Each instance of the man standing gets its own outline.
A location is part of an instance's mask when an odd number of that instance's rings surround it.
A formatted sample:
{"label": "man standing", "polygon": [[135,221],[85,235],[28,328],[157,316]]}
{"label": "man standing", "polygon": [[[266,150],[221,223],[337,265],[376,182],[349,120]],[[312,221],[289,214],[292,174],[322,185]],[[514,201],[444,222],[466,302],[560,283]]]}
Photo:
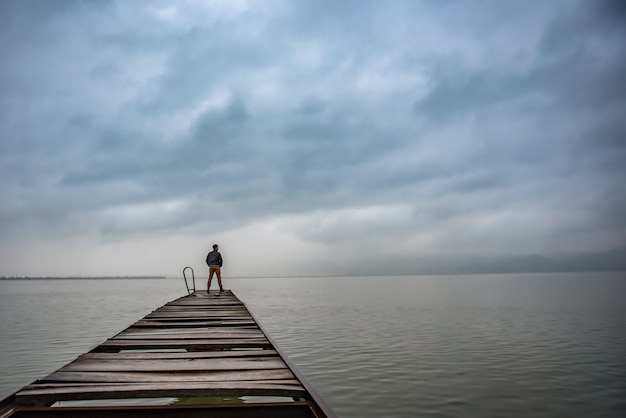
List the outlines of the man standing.
{"label": "man standing", "polygon": [[206,262],[209,267],[209,273],[207,291],[211,290],[210,289],[211,283],[214,272],[217,276],[220,292],[224,290],[222,285],[221,272],[222,261],[222,257],[218,250],[219,248],[217,244],[213,244],[213,250],[207,255]]}

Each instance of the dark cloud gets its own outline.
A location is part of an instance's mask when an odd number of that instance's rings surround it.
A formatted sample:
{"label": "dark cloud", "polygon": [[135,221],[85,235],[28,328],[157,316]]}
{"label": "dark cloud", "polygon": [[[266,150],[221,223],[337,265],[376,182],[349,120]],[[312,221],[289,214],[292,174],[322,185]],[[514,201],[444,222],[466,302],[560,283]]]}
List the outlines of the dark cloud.
{"label": "dark cloud", "polygon": [[207,3],[188,6],[160,3],[6,2],[0,6],[0,57],[6,64],[0,70],[0,184],[5,198],[0,210],[3,249],[25,232],[55,237],[101,236],[107,242],[131,242],[148,236],[160,243],[186,234],[228,233],[248,239],[259,229],[269,232],[282,250],[318,245],[316,254],[335,251],[345,256],[342,273],[364,260],[355,255],[373,238],[395,249],[386,256],[407,271],[416,253],[441,257],[536,252],[538,246],[596,250],[623,245],[626,227],[623,180],[625,173],[626,49],[624,43],[624,7],[620,1],[576,2],[464,2],[295,2],[263,4],[252,2]]}

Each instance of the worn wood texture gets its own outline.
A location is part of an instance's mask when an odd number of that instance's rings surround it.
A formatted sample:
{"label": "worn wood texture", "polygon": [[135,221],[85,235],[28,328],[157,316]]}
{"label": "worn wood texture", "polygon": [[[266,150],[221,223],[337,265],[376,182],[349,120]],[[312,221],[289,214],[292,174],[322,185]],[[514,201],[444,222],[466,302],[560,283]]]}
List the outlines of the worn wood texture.
{"label": "worn wood texture", "polygon": [[[253,404],[192,405],[172,406],[148,406],[100,407],[58,407],[52,408],[30,407],[23,407],[10,417],[21,418],[149,418],[205,418],[209,417],[216,418],[262,418],[266,417],[277,418],[315,418],[320,416],[314,413],[309,402],[281,403],[277,402],[269,403],[264,402]],[[4,418],[2,411],[0,409],[0,417]]]}
{"label": "worn wood texture", "polygon": [[304,396],[306,392],[300,384],[289,384],[282,381],[266,380],[259,381],[207,382],[170,382],[148,383],[102,384],[71,384],[59,386],[33,385],[26,387],[16,394],[16,401],[21,404],[28,405],[35,405],[48,404],[62,399],[67,400],[117,399],[161,397],[203,397],[226,396],[271,396],[294,397]]}
{"label": "worn wood texture", "polygon": [[104,382],[109,383],[134,383],[182,382],[197,382],[242,381],[257,381],[265,379],[278,380],[295,379],[293,373],[287,369],[281,369],[279,370],[228,370],[224,371],[162,372],[97,372],[93,371],[87,372],[56,372],[50,375],[46,378],[48,382],[63,382],[100,383]]}
{"label": "worn wood texture", "polygon": [[60,401],[95,399],[117,399],[157,397],[262,396],[307,398],[307,391],[271,343],[245,307],[231,292],[211,293],[205,291],[195,293],[172,302],[149,314],[112,338],[46,377],[24,388],[15,395],[16,402],[23,405],[44,406]]}

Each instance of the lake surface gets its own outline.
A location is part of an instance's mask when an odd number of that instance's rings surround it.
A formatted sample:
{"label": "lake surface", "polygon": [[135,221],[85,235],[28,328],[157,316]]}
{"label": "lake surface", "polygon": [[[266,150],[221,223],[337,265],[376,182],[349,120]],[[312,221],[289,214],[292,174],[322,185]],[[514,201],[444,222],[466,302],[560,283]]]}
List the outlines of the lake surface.
{"label": "lake surface", "polygon": [[[514,275],[291,278],[224,279],[225,287],[234,291],[340,417],[626,417],[626,273],[565,273]],[[0,281],[0,397],[5,397],[23,386],[54,371],[162,305],[187,293],[182,278],[151,280],[58,280]],[[204,289],[204,278],[197,282]]]}

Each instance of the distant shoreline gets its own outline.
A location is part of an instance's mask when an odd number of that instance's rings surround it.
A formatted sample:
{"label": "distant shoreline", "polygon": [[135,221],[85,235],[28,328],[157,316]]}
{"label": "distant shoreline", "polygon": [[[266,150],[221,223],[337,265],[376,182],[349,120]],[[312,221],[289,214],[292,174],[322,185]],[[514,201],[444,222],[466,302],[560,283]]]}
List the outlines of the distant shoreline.
{"label": "distant shoreline", "polygon": [[84,277],[80,276],[56,277],[11,277],[1,276],[0,280],[65,280],[95,280],[128,279],[166,279],[166,276],[102,276],[94,277],[88,276]]}
{"label": "distant shoreline", "polygon": [[[417,276],[464,276],[523,275],[583,273],[619,273],[626,272],[624,269],[599,269],[597,270],[565,270],[543,271],[497,271],[471,272],[448,272],[444,273],[440,272],[404,273],[390,274],[360,274],[356,273],[352,274],[322,275],[275,275],[253,276],[236,276],[228,277],[228,280],[253,279],[280,279],[289,278],[293,279],[314,278],[364,277],[394,277]],[[180,277],[170,276],[69,276],[65,277],[61,276],[41,277],[15,276],[11,277],[5,276],[0,276],[0,281],[30,281],[63,280],[146,280],[180,279]]]}

